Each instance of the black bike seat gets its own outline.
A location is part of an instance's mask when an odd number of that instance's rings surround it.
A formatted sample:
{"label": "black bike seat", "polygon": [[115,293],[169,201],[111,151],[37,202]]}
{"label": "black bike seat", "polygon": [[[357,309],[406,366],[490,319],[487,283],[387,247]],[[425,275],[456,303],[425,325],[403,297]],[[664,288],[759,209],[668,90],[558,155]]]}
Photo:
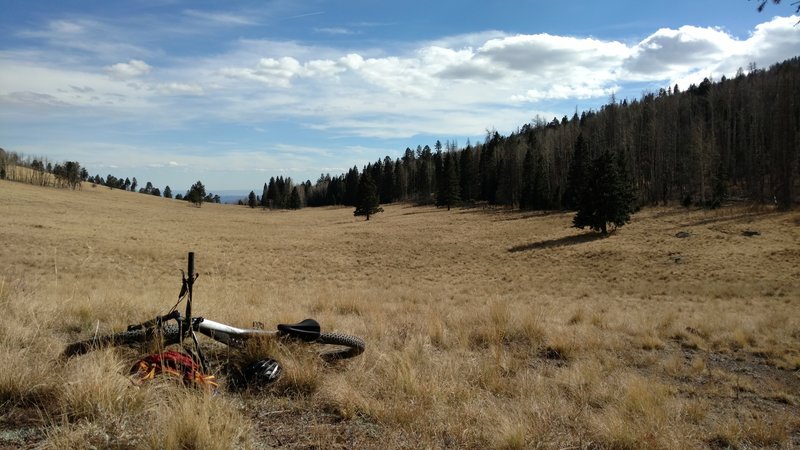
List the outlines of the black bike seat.
{"label": "black bike seat", "polygon": [[307,342],[313,341],[319,338],[321,329],[319,323],[313,319],[308,318],[296,324],[281,324],[277,325],[279,333],[280,332]]}

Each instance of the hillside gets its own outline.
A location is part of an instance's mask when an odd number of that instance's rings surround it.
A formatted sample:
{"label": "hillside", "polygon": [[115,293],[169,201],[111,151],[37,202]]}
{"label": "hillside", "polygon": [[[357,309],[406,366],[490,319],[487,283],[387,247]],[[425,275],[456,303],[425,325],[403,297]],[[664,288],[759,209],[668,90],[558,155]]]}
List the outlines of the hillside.
{"label": "hillside", "polygon": [[[605,239],[570,228],[571,213],[524,213],[488,208],[446,210],[395,203],[367,222],[353,216],[352,208],[330,207],[278,212],[209,203],[198,209],[184,202],[87,185],[77,191],[46,188],[0,180],[0,403],[0,446],[64,448],[92,445],[106,448],[177,447],[308,448],[536,448],[590,447],[613,448],[791,447],[800,445],[800,284],[800,213],[741,205],[712,210],[663,207],[643,209],[626,227]],[[242,327],[256,320],[271,326],[314,316],[327,329],[362,335],[369,347],[358,359],[328,367],[304,352],[280,352],[285,377],[270,390],[235,392],[225,388],[213,397],[162,382],[138,389],[127,380],[127,370],[140,353],[131,349],[110,349],[64,361],[57,358],[65,344],[151,318],[174,304],[187,251],[197,253],[196,314]],[[217,364],[228,354],[216,344],[203,340]]]}

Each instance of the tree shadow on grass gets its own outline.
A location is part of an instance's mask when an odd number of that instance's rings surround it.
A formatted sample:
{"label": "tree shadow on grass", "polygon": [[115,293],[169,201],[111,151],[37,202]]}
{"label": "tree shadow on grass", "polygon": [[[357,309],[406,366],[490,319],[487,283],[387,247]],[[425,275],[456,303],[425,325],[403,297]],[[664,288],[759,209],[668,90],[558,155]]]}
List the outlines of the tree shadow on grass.
{"label": "tree shadow on grass", "polygon": [[534,250],[559,247],[575,245],[593,241],[607,237],[599,233],[585,233],[576,235],[568,236],[562,238],[545,240],[537,242],[515,246],[510,248],[508,251],[513,253]]}
{"label": "tree shadow on grass", "polygon": [[736,214],[728,214],[728,215],[721,213],[719,215],[705,218],[694,221],[682,223],[675,228],[710,225],[712,224],[729,223],[748,223],[757,218],[762,218],[768,216],[773,216],[780,215],[781,211],[774,210],[772,211],[754,211],[756,212],[747,211]]}

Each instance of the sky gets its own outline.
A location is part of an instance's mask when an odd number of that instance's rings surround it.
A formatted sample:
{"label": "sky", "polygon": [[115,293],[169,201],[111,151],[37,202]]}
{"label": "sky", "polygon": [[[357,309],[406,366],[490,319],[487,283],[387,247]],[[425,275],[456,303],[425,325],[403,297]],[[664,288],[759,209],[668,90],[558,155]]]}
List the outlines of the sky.
{"label": "sky", "polygon": [[208,192],[257,191],[274,175],[314,181],[323,173],[338,174],[384,157],[399,158],[406,148],[449,142],[461,146],[482,141],[489,130],[507,134],[538,118],[546,120],[600,107],[611,99],[633,98],[677,84],[683,89],[707,77],[716,80],[754,63],[761,68],[800,55],[800,19],[789,1],[756,12],[757,2],[745,0],[602,1],[489,1],[265,0],[259,1],[103,0],[0,0],[0,148],[54,161],[78,160],[92,175],[128,177],[183,193],[196,180],[202,180]]}

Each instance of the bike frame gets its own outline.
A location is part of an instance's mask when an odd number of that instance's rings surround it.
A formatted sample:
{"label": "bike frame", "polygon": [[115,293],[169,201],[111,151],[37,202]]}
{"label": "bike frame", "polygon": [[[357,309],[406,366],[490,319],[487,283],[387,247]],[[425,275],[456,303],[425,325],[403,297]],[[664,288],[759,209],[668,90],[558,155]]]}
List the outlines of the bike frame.
{"label": "bike frame", "polygon": [[235,327],[208,319],[200,318],[195,318],[195,322],[193,325],[193,329],[217,341],[227,345],[236,346],[242,345],[245,340],[255,337],[272,337],[277,336],[278,332],[256,329],[244,329]]}

